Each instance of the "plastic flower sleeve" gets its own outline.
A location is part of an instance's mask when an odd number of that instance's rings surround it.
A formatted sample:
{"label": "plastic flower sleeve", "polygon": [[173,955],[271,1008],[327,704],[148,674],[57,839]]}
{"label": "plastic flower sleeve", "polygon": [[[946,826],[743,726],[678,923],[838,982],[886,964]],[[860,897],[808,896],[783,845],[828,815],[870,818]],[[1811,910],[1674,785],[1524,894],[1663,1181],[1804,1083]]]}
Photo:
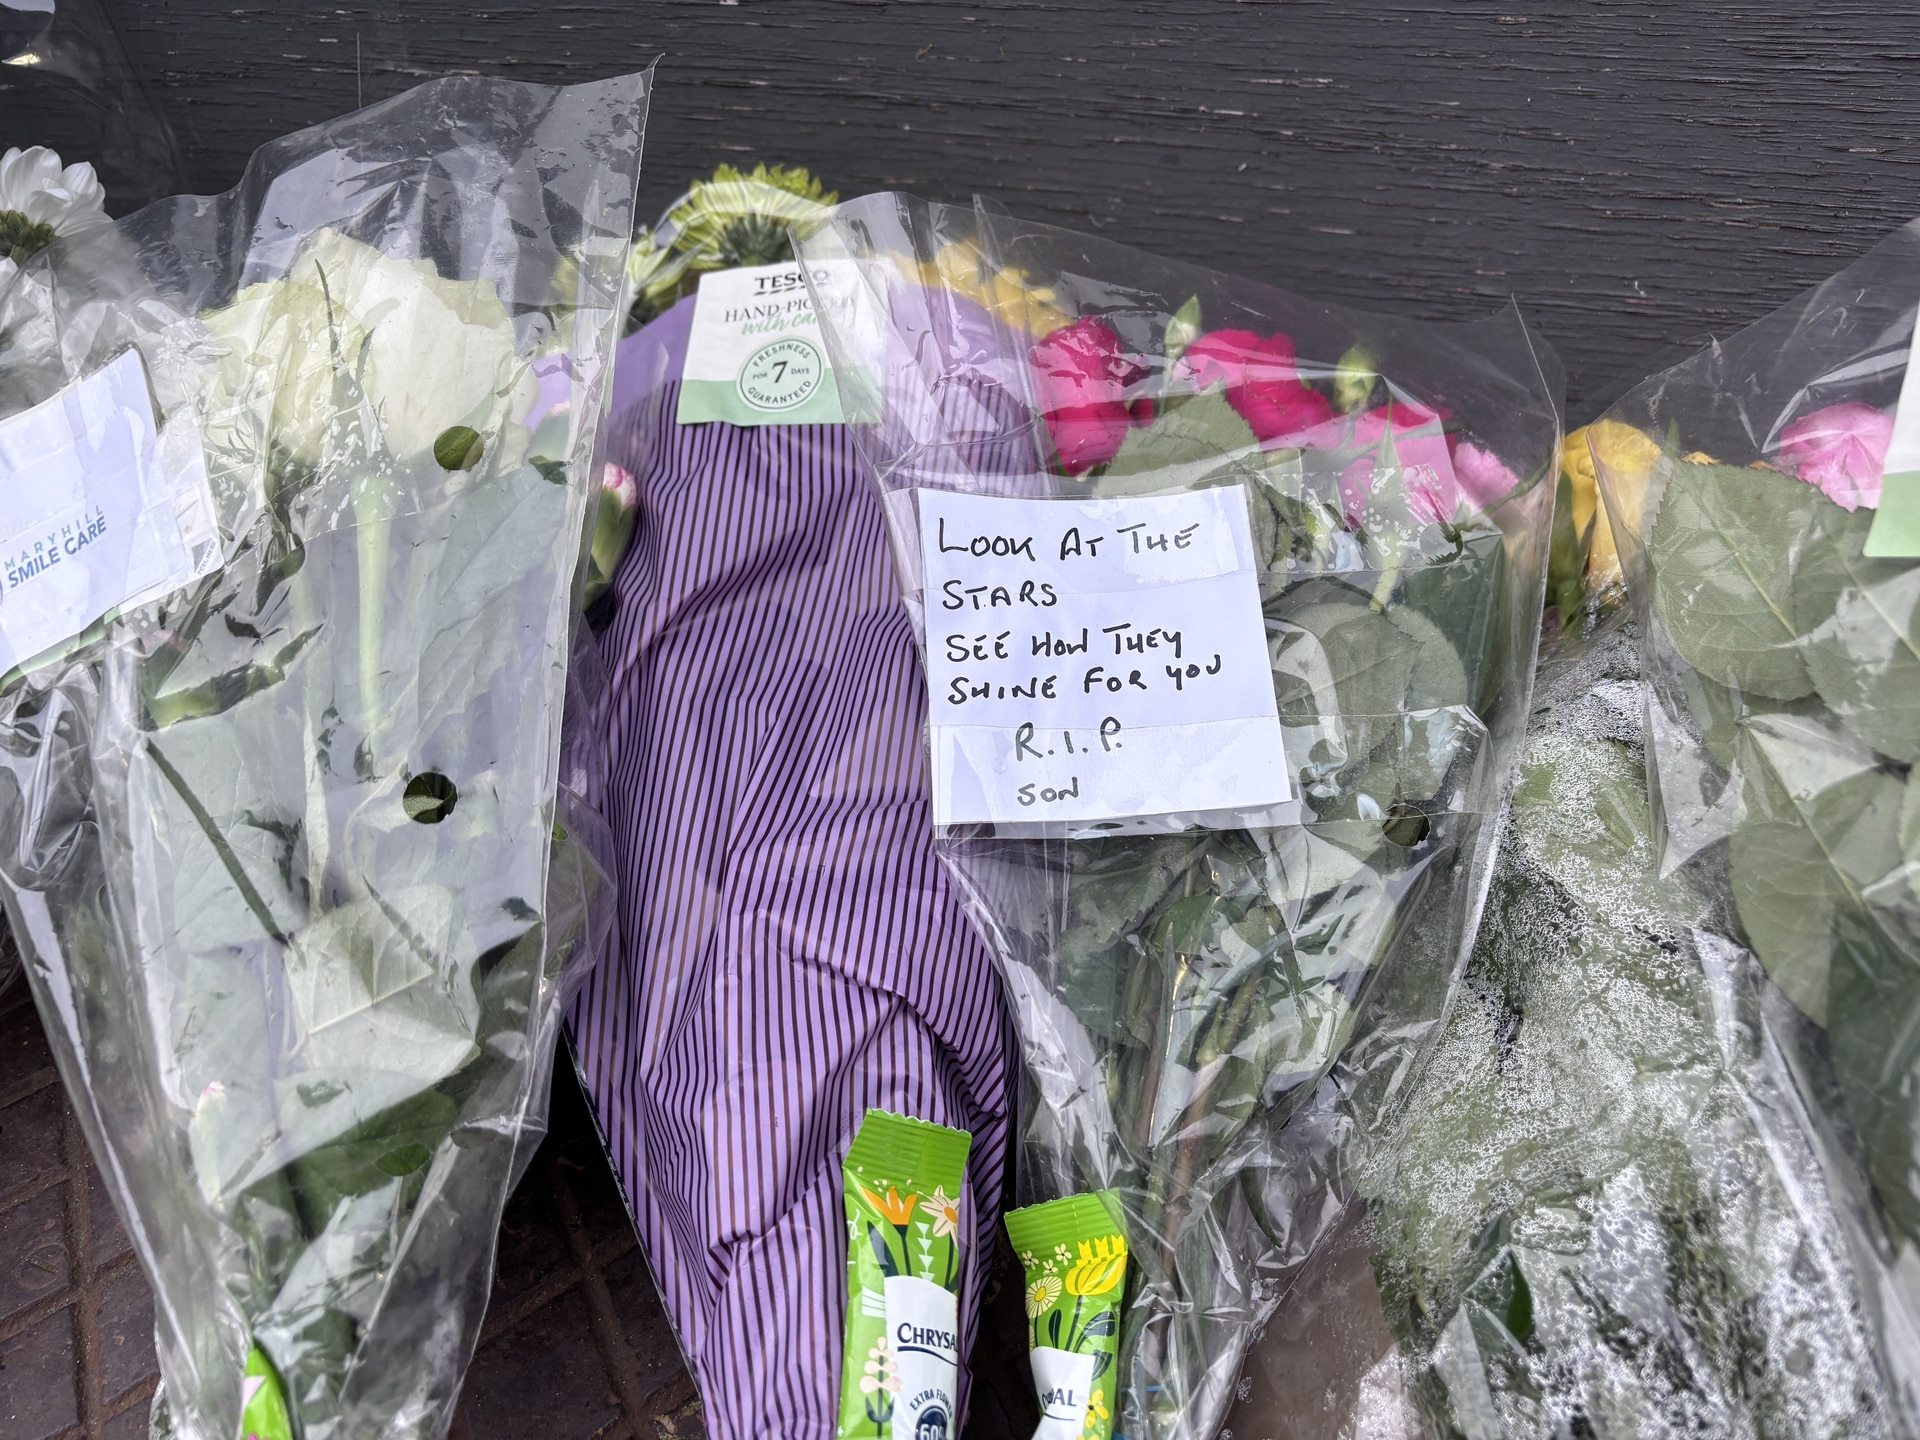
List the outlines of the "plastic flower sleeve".
{"label": "plastic flower sleeve", "polygon": [[1542,649],[1531,720],[1483,921],[1456,1005],[1393,1123],[1356,1150],[1352,1167],[1372,1206],[1304,1303],[1273,1322],[1290,1337],[1341,1335],[1342,1364],[1296,1367],[1278,1345],[1230,1418],[1234,1428],[1306,1438],[1339,1435],[1761,1434],[1877,1436],[1898,1433],[1854,1265],[1816,1156],[1821,1137],[1764,1025],[1760,993],[1729,967],[1707,924],[1718,902],[1687,875],[1660,875],[1655,815],[1644,786],[1640,642],[1604,563],[1591,571],[1583,604],[1592,629],[1550,627]]}
{"label": "plastic flower sleeve", "polygon": [[[227,1440],[276,1388],[301,1440],[443,1436],[484,1309],[499,1210],[539,1136],[561,1007],[609,924],[604,828],[590,805],[591,757],[563,734],[594,488],[590,473],[619,314],[647,77],[562,89],[452,78],[266,147],[228,196],[167,201],[56,246],[33,261],[52,299],[38,350],[8,352],[6,381],[37,399],[137,353],[162,436],[188,437],[208,480],[218,550],[202,579],[100,618],[73,642],[17,666],[0,694],[0,874],[34,994],[99,1167],[153,1287],[166,1412],[182,1440]],[[533,371],[549,360],[570,376],[567,405],[543,412]]]}
{"label": "plastic flower sleeve", "polygon": [[1645,633],[1650,780],[1659,815],[1663,873],[1699,888],[1715,902],[1700,935],[1762,999],[1768,1037],[1789,1057],[1801,1099],[1822,1125],[1819,1152],[1889,1365],[1901,1424],[1920,1418],[1911,1247],[1920,1236],[1920,1129],[1913,1104],[1920,1061],[1911,1038],[1920,1009],[1920,834],[1911,765],[1920,755],[1920,559],[1884,542],[1913,511],[1911,460],[1901,460],[1894,432],[1912,345],[1920,234],[1912,225],[1778,312],[1638,387],[1610,412],[1621,438],[1595,457]]}
{"label": "plastic flower sleeve", "polygon": [[1341,1162],[1350,1135],[1378,1125],[1444,1015],[1488,882],[1493,829],[1526,713],[1559,431],[1555,391],[1517,314],[1463,327],[1430,327],[1334,310],[1254,284],[1001,216],[880,194],[843,206],[802,245],[857,438],[886,498],[907,604],[926,652],[946,640],[938,609],[916,586],[923,543],[915,518],[939,492],[1049,500],[1189,494],[1233,486],[1244,494],[1290,801],[1148,815],[1143,825],[979,823],[947,827],[938,842],[1002,968],[1028,1061],[1020,1182],[1024,1201],[1109,1189],[1123,1208],[1133,1269],[1120,1331],[1116,1435],[1212,1436],[1274,1308],[1363,1204]]}

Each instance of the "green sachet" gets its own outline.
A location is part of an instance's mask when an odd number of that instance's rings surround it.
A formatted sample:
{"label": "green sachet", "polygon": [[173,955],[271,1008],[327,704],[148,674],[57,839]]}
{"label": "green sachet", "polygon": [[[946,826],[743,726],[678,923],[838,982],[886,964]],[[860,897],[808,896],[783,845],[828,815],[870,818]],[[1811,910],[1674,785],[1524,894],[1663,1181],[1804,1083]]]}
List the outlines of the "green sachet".
{"label": "green sachet", "polygon": [[1119,1309],[1123,1301],[1128,1251],[1119,1205],[1111,1191],[1070,1196],[1007,1213],[1005,1227],[1025,1272],[1025,1306],[1030,1328],[1031,1361],[1042,1417],[1033,1440],[1106,1440],[1111,1435]]}
{"label": "green sachet", "polygon": [[971,1135],[920,1120],[870,1109],[842,1167],[849,1236],[847,1316],[838,1440],[887,1436],[897,1440],[946,1440],[957,1434],[956,1389],[958,1350],[957,1290],[961,1272],[961,1188]]}

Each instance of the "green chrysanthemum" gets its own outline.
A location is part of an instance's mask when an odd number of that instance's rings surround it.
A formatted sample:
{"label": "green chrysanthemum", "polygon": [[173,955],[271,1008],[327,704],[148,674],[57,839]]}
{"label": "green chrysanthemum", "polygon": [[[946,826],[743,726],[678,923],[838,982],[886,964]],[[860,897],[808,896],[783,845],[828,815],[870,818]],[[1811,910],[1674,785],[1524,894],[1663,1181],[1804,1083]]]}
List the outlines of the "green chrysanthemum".
{"label": "green chrysanthemum", "polygon": [[693,184],[687,197],[668,216],[676,233],[674,247],[690,257],[696,270],[772,263],[788,257],[787,228],[796,222],[816,217],[839,198],[802,167],[756,165],[750,174],[723,163],[709,180]]}
{"label": "green chrysanthemum", "polygon": [[818,217],[839,198],[803,167],[761,164],[748,171],[723,163],[709,179],[696,181],[658,229],[637,234],[628,265],[633,294],[630,323],[636,326],[653,319],[694,289],[701,272],[775,263],[791,258],[787,232],[794,223]]}

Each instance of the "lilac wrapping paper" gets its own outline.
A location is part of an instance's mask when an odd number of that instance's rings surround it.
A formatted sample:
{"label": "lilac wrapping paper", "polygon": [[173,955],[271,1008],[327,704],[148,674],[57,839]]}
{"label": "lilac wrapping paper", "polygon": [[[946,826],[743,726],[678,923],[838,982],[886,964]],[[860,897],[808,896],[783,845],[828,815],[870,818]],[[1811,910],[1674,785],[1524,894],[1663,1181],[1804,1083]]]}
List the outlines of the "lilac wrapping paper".
{"label": "lilac wrapping paper", "polygon": [[893,574],[880,502],[843,426],[677,426],[674,415],[693,301],[685,301],[620,346],[607,455],[638,480],[639,526],[615,586],[603,720],[621,901],[616,954],[592,975],[571,1016],[577,1060],[661,1292],[701,1392],[713,1437],[833,1436],[847,1283],[839,1165],[868,1106],[914,1115],[972,1132],[961,1318],[967,1355],[1001,1210],[1017,1052],[993,967],[934,859],[922,736],[925,688]]}

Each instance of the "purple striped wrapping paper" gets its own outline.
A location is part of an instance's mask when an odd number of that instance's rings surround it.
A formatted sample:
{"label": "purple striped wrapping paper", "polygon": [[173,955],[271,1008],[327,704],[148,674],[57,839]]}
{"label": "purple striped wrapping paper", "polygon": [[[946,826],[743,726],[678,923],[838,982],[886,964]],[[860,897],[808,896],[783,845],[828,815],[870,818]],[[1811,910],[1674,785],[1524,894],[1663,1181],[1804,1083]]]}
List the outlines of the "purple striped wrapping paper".
{"label": "purple striped wrapping paper", "polygon": [[602,707],[620,906],[615,952],[590,978],[571,1015],[577,1061],[715,1437],[831,1437],[835,1424],[846,1280],[839,1165],[867,1107],[911,1114],[973,1132],[966,1197],[972,1213],[960,1308],[967,1355],[1002,1202],[1018,1051],[990,958],[951,893],[933,850],[923,736],[925,688],[893,572],[879,498],[843,426],[677,426],[674,415],[693,302],[688,299],[620,346],[607,456],[637,477],[640,509],[636,537],[614,585],[616,616],[603,638],[608,683]]}

